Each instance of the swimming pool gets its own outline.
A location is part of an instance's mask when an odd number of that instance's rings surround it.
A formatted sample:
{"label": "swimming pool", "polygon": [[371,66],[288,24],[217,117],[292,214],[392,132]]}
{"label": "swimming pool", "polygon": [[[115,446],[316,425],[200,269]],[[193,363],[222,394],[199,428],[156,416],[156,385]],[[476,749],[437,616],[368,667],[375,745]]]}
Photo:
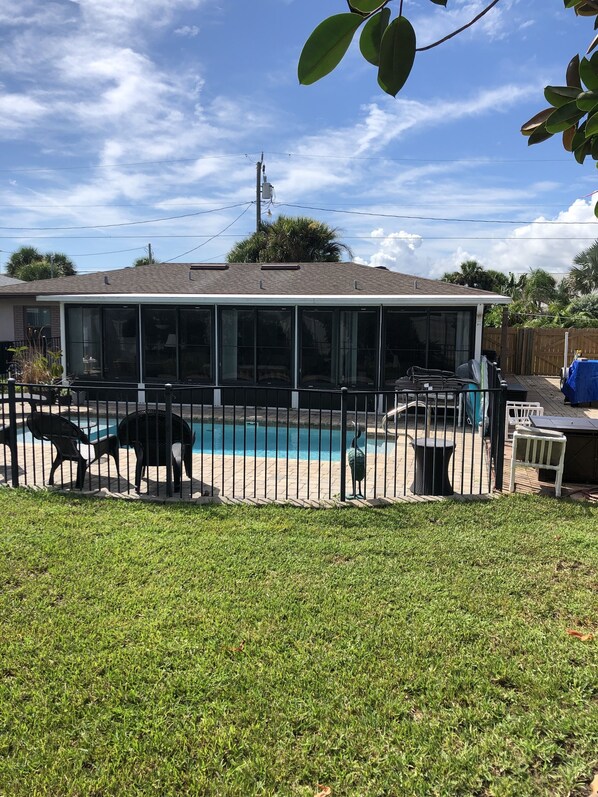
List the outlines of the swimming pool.
{"label": "swimming pool", "polygon": [[[298,460],[321,459],[332,461],[340,461],[341,444],[341,429],[287,426],[281,425],[253,423],[202,423],[194,421],[191,426],[196,436],[193,451],[198,454],[243,455],[250,457],[285,458]],[[98,438],[117,433],[117,422],[106,423],[105,417],[96,425],[89,428],[81,423],[81,428],[85,431],[92,442]],[[364,432],[359,440],[359,447],[372,455],[376,450],[382,455],[392,444],[370,435],[369,440]],[[30,443],[35,442],[26,426],[19,429],[19,442]],[[348,430],[344,449],[348,448],[353,438],[353,430]],[[73,416],[72,420],[76,423],[77,419]]]}
{"label": "swimming pool", "polygon": [[[258,423],[230,424],[193,423],[196,438],[193,451],[197,453],[256,456],[272,458],[286,458],[302,460],[321,459],[340,461],[341,441],[341,429],[263,425]],[[385,441],[371,437],[368,441],[363,433],[358,445],[369,453],[373,453],[376,448],[380,451],[384,451]],[[346,442],[344,448],[348,448],[353,438],[353,430],[347,432]]]}

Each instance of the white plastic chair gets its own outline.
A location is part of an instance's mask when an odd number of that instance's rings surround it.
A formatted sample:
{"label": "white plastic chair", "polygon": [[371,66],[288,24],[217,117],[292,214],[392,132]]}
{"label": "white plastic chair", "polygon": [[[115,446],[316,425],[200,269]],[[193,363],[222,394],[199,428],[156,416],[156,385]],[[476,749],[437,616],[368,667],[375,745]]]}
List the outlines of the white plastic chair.
{"label": "white plastic chair", "polygon": [[505,438],[507,441],[512,439],[513,433],[517,425],[530,426],[530,416],[544,416],[544,409],[539,402],[507,401],[506,404],[505,430]]}
{"label": "white plastic chair", "polygon": [[510,493],[515,490],[515,471],[517,467],[522,467],[555,471],[555,496],[560,498],[563,475],[566,444],[566,436],[558,432],[550,430],[541,430],[523,426],[518,426],[513,434],[512,457],[510,475]]}

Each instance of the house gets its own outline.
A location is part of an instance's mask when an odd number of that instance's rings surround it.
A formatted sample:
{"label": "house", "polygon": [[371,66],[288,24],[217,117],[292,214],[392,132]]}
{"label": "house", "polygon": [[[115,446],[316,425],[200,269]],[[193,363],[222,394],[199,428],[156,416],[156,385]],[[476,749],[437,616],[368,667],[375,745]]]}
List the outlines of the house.
{"label": "house", "polygon": [[65,372],[80,383],[91,386],[114,382],[135,391],[166,383],[201,386],[202,402],[233,403],[239,387],[252,389],[250,401],[262,402],[264,388],[280,388],[277,403],[286,406],[300,406],[300,389],[338,390],[341,386],[372,391],[388,388],[413,365],[453,370],[461,363],[480,354],[484,306],[509,303],[509,299],[498,294],[348,262],[342,263],[285,263],[279,264],[167,263],[31,282],[0,287],[0,318],[12,319],[14,339],[25,337],[32,318],[43,320],[51,336],[61,336]]}

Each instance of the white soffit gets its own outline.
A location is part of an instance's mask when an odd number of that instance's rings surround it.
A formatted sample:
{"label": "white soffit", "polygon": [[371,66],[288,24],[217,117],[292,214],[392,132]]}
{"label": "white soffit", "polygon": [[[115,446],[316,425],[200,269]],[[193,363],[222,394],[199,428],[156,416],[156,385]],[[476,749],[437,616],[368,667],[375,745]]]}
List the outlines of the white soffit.
{"label": "white soffit", "polygon": [[73,303],[116,304],[200,304],[237,305],[241,304],[282,305],[350,305],[445,306],[449,305],[470,306],[501,304],[510,304],[512,299],[497,294],[479,295],[401,295],[327,295],[309,296],[303,295],[219,294],[68,294],[66,295],[54,295],[36,296],[37,301]]}

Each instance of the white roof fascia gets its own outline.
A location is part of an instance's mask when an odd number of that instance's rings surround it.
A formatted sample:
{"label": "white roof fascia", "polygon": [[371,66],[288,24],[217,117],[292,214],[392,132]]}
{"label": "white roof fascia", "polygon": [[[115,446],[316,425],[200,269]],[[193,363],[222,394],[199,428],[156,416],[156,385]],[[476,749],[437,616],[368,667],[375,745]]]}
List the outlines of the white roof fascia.
{"label": "white roof fascia", "polygon": [[452,304],[475,307],[481,304],[490,305],[511,303],[511,298],[496,294],[480,295],[413,295],[409,294],[375,295],[324,295],[310,296],[302,295],[220,294],[68,294],[37,296],[37,301],[51,301],[73,303],[126,304],[220,304],[249,304],[304,305],[389,305],[444,306]]}

